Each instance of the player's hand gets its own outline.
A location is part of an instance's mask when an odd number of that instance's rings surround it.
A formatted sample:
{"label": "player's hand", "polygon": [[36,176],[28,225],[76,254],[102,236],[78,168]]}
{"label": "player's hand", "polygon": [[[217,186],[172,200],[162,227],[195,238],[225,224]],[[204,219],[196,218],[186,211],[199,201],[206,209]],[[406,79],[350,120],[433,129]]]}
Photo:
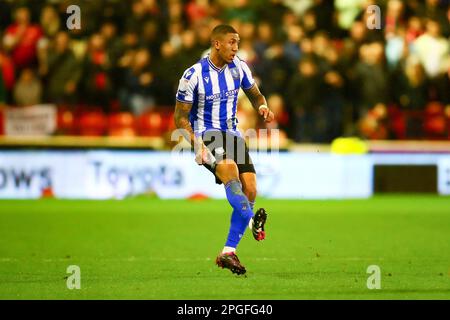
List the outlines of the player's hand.
{"label": "player's hand", "polygon": [[201,165],[205,163],[207,154],[206,155],[207,150],[206,146],[202,143],[203,144],[199,144],[197,149],[195,153],[195,160],[198,165]]}
{"label": "player's hand", "polygon": [[194,143],[194,144],[195,162],[199,165],[203,164],[202,163],[203,143],[199,141],[195,140]]}
{"label": "player's hand", "polygon": [[259,108],[259,113],[264,119],[266,123],[269,123],[273,121],[274,119],[274,115],[272,111],[266,106],[263,106]]}
{"label": "player's hand", "polygon": [[195,161],[196,161],[198,165],[207,164],[211,165],[215,161],[214,157],[211,152],[206,146],[201,139],[200,141],[196,141],[195,150]]}

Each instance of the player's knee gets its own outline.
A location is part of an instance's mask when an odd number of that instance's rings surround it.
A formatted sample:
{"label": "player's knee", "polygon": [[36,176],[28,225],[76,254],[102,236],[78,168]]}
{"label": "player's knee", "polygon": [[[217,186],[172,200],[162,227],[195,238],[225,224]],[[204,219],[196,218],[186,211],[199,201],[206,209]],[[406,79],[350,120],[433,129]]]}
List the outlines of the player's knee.
{"label": "player's knee", "polygon": [[216,174],[221,181],[225,184],[230,181],[232,180],[239,179],[239,174],[238,170],[237,165],[233,160],[229,159],[224,159],[217,164],[216,169]]}

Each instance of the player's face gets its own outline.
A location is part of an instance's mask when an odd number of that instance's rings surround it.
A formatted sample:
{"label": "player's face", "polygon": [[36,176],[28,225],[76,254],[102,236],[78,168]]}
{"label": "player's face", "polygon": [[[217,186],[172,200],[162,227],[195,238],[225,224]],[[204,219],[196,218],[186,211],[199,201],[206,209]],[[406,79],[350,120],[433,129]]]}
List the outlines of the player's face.
{"label": "player's face", "polygon": [[238,34],[236,33],[229,33],[222,37],[224,38],[220,41],[219,48],[219,53],[221,58],[227,63],[231,63],[235,57],[237,53],[240,39]]}

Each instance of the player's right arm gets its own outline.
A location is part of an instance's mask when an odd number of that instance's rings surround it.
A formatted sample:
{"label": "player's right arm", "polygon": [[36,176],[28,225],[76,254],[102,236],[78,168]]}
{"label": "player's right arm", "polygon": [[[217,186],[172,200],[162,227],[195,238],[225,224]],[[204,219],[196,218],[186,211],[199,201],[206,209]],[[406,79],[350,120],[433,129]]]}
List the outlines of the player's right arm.
{"label": "player's right arm", "polygon": [[190,122],[190,115],[194,98],[198,93],[197,87],[198,81],[195,68],[193,67],[184,72],[183,76],[180,80],[176,98],[176,103],[174,117],[176,127],[180,130],[184,138],[189,142],[191,146],[194,146],[194,151],[196,155],[196,162],[199,164],[206,163],[210,163],[209,159],[212,159],[209,149],[207,149],[202,140],[201,137],[196,137]]}
{"label": "player's right arm", "polygon": [[181,132],[186,140],[191,143],[192,146],[195,141],[195,136],[189,120],[190,112],[192,107],[191,103],[182,102],[178,100],[176,102],[174,117],[176,127],[181,130]]}
{"label": "player's right arm", "polygon": [[193,129],[190,122],[190,114],[195,95],[199,94],[197,88],[198,81],[195,68],[191,67],[184,72],[180,80],[176,96],[176,100],[175,113],[174,115],[176,127],[181,130],[184,137],[192,146],[195,141],[195,137]]}

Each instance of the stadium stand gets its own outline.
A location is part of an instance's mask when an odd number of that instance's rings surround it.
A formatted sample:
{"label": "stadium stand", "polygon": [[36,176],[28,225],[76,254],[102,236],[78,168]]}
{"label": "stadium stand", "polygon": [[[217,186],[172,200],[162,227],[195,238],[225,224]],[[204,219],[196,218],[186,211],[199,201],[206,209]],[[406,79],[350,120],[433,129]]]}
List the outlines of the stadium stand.
{"label": "stadium stand", "polygon": [[4,112],[0,107],[0,135],[3,135],[4,133],[4,119],[3,112]]}
{"label": "stadium stand", "polygon": [[103,112],[99,111],[88,111],[83,113],[79,116],[77,124],[76,123],[78,133],[83,136],[102,136],[105,134],[107,127],[107,117]]}
{"label": "stadium stand", "polygon": [[132,137],[137,135],[136,125],[134,116],[128,112],[119,112],[121,113],[116,113],[109,115],[108,122],[108,135],[113,136]]}
{"label": "stadium stand", "polygon": [[[267,98],[281,106],[275,128],[291,142],[325,144],[339,137],[352,136],[376,140],[450,140],[450,10],[448,1],[416,0],[356,1],[346,6],[343,1],[305,1],[301,6],[295,1],[280,0],[204,1],[185,0],[159,1],[133,0],[130,5],[120,1],[104,0],[94,2],[85,0],[74,1],[82,10],[83,27],[79,30],[67,30],[67,1],[22,1],[2,1],[2,19],[0,26],[0,111],[0,134],[5,134],[5,112],[11,108],[25,108],[29,104],[51,104],[57,107],[55,135],[134,137],[163,137],[172,128],[174,95],[181,72],[208,51],[210,30],[220,22],[230,23],[240,32],[241,40],[239,56],[247,61]],[[367,28],[368,5],[381,6],[381,30]],[[239,115],[246,118],[241,123],[264,127],[252,111],[247,112],[248,103],[245,98],[239,100]]]}

